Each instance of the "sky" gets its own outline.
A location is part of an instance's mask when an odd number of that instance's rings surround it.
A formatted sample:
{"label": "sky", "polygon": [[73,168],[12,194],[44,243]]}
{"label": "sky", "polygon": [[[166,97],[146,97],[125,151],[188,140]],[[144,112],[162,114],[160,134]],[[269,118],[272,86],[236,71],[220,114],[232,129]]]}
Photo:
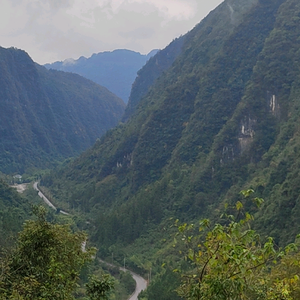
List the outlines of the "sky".
{"label": "sky", "polygon": [[58,61],[62,61],[68,58],[76,59],[82,56],[89,57],[94,53],[119,49],[127,49],[146,54],[153,49],[163,49],[174,39],[186,33],[202,20],[210,11],[220,4],[223,0],[1,0],[0,21],[0,46],[5,48],[14,47],[25,50],[36,63],[43,64]]}

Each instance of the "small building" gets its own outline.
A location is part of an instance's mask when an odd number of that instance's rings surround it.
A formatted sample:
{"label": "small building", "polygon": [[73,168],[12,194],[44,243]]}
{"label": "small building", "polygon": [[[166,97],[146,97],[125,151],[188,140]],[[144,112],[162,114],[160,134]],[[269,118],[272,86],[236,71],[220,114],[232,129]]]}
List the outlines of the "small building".
{"label": "small building", "polygon": [[22,176],[18,174],[13,176],[14,182],[14,183],[18,183],[16,182],[21,183],[22,181]]}

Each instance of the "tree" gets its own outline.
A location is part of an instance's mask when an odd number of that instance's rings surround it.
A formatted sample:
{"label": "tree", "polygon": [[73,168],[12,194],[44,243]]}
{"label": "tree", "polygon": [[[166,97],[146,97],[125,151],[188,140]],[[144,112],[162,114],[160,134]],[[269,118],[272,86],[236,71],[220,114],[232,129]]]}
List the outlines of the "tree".
{"label": "tree", "polygon": [[90,278],[89,283],[86,284],[86,289],[88,297],[92,300],[107,300],[110,293],[114,286],[114,282],[112,278],[108,274],[104,274],[101,279],[96,278],[98,277],[92,276]]}
{"label": "tree", "polygon": [[[192,270],[183,274],[181,284],[177,291],[179,295],[185,299],[194,300],[202,300],[206,299],[215,300],[269,299],[288,300],[297,298],[291,298],[292,294],[295,290],[295,284],[298,280],[297,273],[289,274],[289,278],[278,272],[270,276],[270,268],[274,267],[277,261],[285,262],[282,259],[288,253],[296,250],[296,245],[292,244],[287,247],[285,251],[276,250],[273,239],[269,237],[262,243],[260,236],[250,227],[254,217],[248,213],[243,213],[243,204],[238,201],[235,207],[238,216],[229,215],[225,214],[221,216],[221,222],[211,226],[210,221],[206,220],[200,221],[199,226],[184,224],[179,227],[179,233],[187,248],[186,259],[190,261],[192,266]],[[249,197],[253,190],[243,191],[244,196]],[[261,204],[263,199],[255,198],[256,203]]]}
{"label": "tree", "polygon": [[286,248],[285,255],[280,261],[280,263],[273,267],[266,281],[270,287],[267,293],[268,299],[272,300],[283,299],[287,300],[300,299],[300,282],[299,278],[300,270],[300,252],[298,251],[299,247],[300,239],[299,241],[300,236],[298,236],[296,240],[297,244],[297,248],[292,244]]}
{"label": "tree", "polygon": [[82,232],[73,233],[68,225],[62,225],[52,224],[46,221],[46,213],[43,207],[36,207],[33,212],[38,216],[37,220],[32,220],[26,221],[23,231],[20,233],[16,247],[8,257],[4,266],[5,270],[0,276],[0,299],[20,299],[29,300],[38,299],[65,300],[74,299],[72,294],[76,286],[81,268],[95,256],[95,249],[82,250],[82,246],[87,238],[86,234]]}

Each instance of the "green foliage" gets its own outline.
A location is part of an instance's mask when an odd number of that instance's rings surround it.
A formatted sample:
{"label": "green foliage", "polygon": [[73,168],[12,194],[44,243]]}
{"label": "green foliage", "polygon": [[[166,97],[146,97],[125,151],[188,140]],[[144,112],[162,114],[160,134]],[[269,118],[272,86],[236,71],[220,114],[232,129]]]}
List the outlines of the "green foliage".
{"label": "green foliage", "polygon": [[[54,198],[66,202],[70,209],[80,209],[89,215],[96,228],[91,237],[102,246],[118,242],[131,243],[153,224],[159,224],[166,216],[184,214],[189,218],[202,214],[214,203],[220,202],[230,187],[236,184],[239,189],[248,176],[246,159],[240,157],[241,152],[237,143],[238,128],[242,112],[236,118],[230,134],[223,130],[235,113],[242,98],[264,45],[267,38],[274,27],[278,8],[282,1],[265,1],[258,6],[255,1],[243,1],[242,5],[234,4],[236,23],[232,24],[227,5],[222,5],[195,28],[182,40],[174,42],[166,52],[174,48],[174,55],[182,46],[182,50],[170,68],[157,79],[154,85],[139,103],[134,114],[126,124],[122,124],[107,134],[90,150],[58,172],[44,178],[41,183],[50,187]],[[277,131],[267,129],[271,139],[261,138],[267,143],[263,147],[264,151],[269,147]],[[151,68],[155,60],[144,67]],[[270,116],[274,124],[274,116]],[[181,45],[175,48],[177,42]]]}
{"label": "green foliage", "polygon": [[136,287],[136,283],[129,271],[125,272],[120,272],[120,281],[124,286],[126,290],[127,294],[128,295],[132,295],[134,292]]}
{"label": "green foliage", "polygon": [[[160,74],[149,89],[147,84],[152,82],[151,75],[147,78],[147,67],[151,74],[158,74],[154,57],[144,69],[135,85],[137,103],[131,116],[127,121],[110,131],[85,153],[59,170],[43,178],[42,183],[50,189],[55,200],[68,211],[80,211],[81,225],[90,230],[92,241],[99,245],[101,256],[108,257],[113,252],[120,263],[124,257],[124,252],[128,254],[128,264],[137,270],[147,272],[150,259],[157,277],[164,278],[159,266],[165,258],[168,262],[178,259],[170,247],[169,235],[172,230],[166,224],[170,216],[188,222],[201,218],[216,220],[224,203],[234,204],[240,201],[235,208],[242,212],[239,190],[245,190],[245,196],[255,190],[254,197],[261,208],[245,203],[245,209],[257,217],[253,227],[262,237],[272,236],[276,244],[283,246],[293,241],[300,225],[300,178],[299,173],[300,163],[299,114],[300,110],[299,47],[300,30],[298,25],[300,8],[297,0],[276,0],[250,1],[242,0],[223,3],[204,20],[185,36],[180,52],[170,67]],[[225,237],[228,229],[223,222],[218,229]],[[154,280],[152,287],[156,298],[159,283]],[[244,238],[256,238],[255,233],[250,230]],[[281,281],[278,285],[279,290],[288,284]],[[255,240],[258,252],[260,246],[259,241]],[[232,5],[232,15],[227,4]],[[90,224],[83,224],[86,218]],[[246,287],[240,285],[241,291]]]}
{"label": "green foliage", "polygon": [[273,284],[268,292],[268,299],[274,300],[280,297],[283,299],[299,299],[300,295],[300,281],[299,277],[300,271],[300,267],[299,263],[300,259],[299,244],[299,240],[295,240],[297,244],[291,245],[294,247],[287,247],[285,251],[285,256],[281,259],[279,264],[272,268],[269,278],[265,280],[266,282],[271,281]]}
{"label": "green foliage", "polygon": [[183,299],[177,295],[176,290],[180,284],[180,277],[179,275],[168,268],[163,272],[163,273],[155,277],[155,278],[150,284],[144,292],[143,292],[139,295],[139,299],[143,300],[146,299],[150,299],[171,300],[178,300]]}
{"label": "green foliage", "polygon": [[[135,291],[136,283],[129,271],[124,272],[114,265],[109,265],[105,263],[101,263],[95,259],[95,263],[91,271],[94,277],[95,275],[98,279],[108,277],[107,273],[111,275],[113,279],[113,284],[114,288],[110,291],[111,292],[107,291],[107,295],[110,300],[127,300],[132,293]],[[110,261],[108,257],[106,261]],[[115,259],[113,263],[116,263]]]}
{"label": "green foliage", "polygon": [[88,297],[92,300],[99,300],[104,299],[102,300],[108,299],[109,294],[114,287],[114,283],[110,275],[103,275],[101,279],[95,278],[97,277],[92,276],[89,281],[86,285],[86,289]]}
{"label": "green foliage", "polygon": [[[191,263],[192,270],[188,273],[182,275],[183,281],[178,290],[178,294],[185,299],[197,300],[204,299],[230,299],[234,300],[247,299],[298,299],[291,295],[296,293],[296,285],[299,278],[297,274],[299,270],[291,267],[282,272],[282,267],[287,264],[299,266],[297,257],[288,258],[287,256],[281,259],[285,253],[276,249],[273,239],[269,236],[264,243],[258,234],[250,227],[254,217],[247,213],[241,218],[243,204],[239,201],[236,205],[237,217],[230,215],[224,215],[226,219],[221,219],[221,222],[211,226],[209,220],[204,220],[200,221],[199,226],[185,224],[178,227],[181,239],[187,248],[186,253],[186,257]],[[286,254],[291,249],[295,249],[295,245],[291,245],[286,248]],[[277,260],[281,260],[278,266],[273,267]],[[269,271],[272,267],[272,275],[270,276]],[[245,191],[244,194],[248,195],[249,191]],[[285,273],[289,273],[287,277]]]}
{"label": "green foliage", "polygon": [[45,218],[45,210],[41,207],[36,207],[34,212],[39,219],[26,221],[23,231],[20,233],[16,247],[9,255],[5,263],[5,272],[1,274],[0,283],[0,296],[4,299],[11,298],[16,299],[74,299],[72,295],[78,281],[78,277],[81,269],[92,257],[95,253],[95,249],[82,250],[82,244],[87,238],[85,234],[81,232],[73,233],[67,225],[59,225],[48,223]]}
{"label": "green foliage", "polygon": [[123,113],[124,105],[123,101],[104,88],[78,75],[55,71],[49,71],[33,62],[26,52],[12,48],[8,49],[0,48],[0,66],[2,71],[0,78],[0,133],[1,137],[0,150],[0,168],[2,172],[11,173],[15,172],[22,173],[35,167],[44,168],[55,165],[57,159],[61,161],[66,158],[75,155],[91,146],[103,133],[117,124]]}
{"label": "green foliage", "polygon": [[23,222],[29,217],[29,213],[30,209],[29,202],[23,197],[18,194],[16,190],[8,186],[5,182],[0,179],[0,248],[4,247],[5,248],[12,246],[16,238],[17,233],[21,230]]}
{"label": "green foliage", "polygon": [[146,65],[138,71],[138,75],[135,80],[132,86],[128,103],[126,107],[124,115],[122,119],[123,121],[127,121],[134,113],[138,105],[142,98],[146,95],[150,88],[158,77],[166,70],[170,67],[180,53],[184,42],[185,37],[181,37],[176,39],[168,46],[164,49],[159,51],[153,58],[150,58]]}

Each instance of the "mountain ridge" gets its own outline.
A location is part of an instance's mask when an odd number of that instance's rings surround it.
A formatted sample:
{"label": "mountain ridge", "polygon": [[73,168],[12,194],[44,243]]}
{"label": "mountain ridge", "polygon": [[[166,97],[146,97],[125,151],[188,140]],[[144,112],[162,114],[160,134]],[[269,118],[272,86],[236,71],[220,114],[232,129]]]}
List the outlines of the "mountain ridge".
{"label": "mountain ridge", "polygon": [[33,62],[26,52],[15,48],[6,49],[0,47],[0,62],[2,72],[0,78],[0,103],[1,107],[0,132],[2,139],[0,145],[1,151],[0,155],[1,171],[6,172],[16,172],[23,173],[28,166],[44,167],[52,161],[69,157],[77,154],[93,144],[106,130],[116,125],[121,117],[125,106],[122,100],[118,98],[106,89],[78,75],[49,70]]}
{"label": "mountain ridge", "polygon": [[113,51],[107,51],[98,53],[94,53],[91,57],[87,58],[82,56],[76,60],[74,59],[67,59],[63,61],[46,64],[44,66],[48,69],[54,69],[62,71],[76,73],[97,83],[105,87],[122,99],[126,104],[130,93],[131,86],[136,76],[137,71],[159,50],[152,50],[146,56],[134,51],[125,49],[117,49]]}
{"label": "mountain ridge", "polygon": [[[295,0],[280,0],[238,1],[230,0],[223,3],[185,36],[181,50],[169,67],[158,76],[150,87],[141,86],[143,96],[137,98],[134,108],[126,122],[111,130],[90,149],[64,168],[43,178],[42,183],[49,187],[54,197],[64,205],[78,209],[90,218],[92,240],[101,247],[102,254],[107,255],[110,250],[120,247],[119,258],[127,251],[131,253],[132,264],[140,268],[149,260],[159,269],[158,265],[166,259],[171,264],[175,256],[171,244],[166,244],[171,230],[167,225],[171,218],[189,222],[196,222],[202,218],[217,218],[224,210],[224,204],[233,205],[240,199],[240,190],[255,189],[253,196],[266,199],[260,211],[249,201],[244,209],[254,214],[256,219],[254,226],[263,236],[272,236],[278,245],[283,246],[293,241],[299,232],[300,222],[297,216],[300,212],[299,183],[299,113],[300,85],[298,73],[299,63],[299,25],[300,4]],[[58,189],[61,184],[73,194],[69,195]],[[228,4],[235,12],[234,23]],[[144,68],[151,66],[151,59]]]}

